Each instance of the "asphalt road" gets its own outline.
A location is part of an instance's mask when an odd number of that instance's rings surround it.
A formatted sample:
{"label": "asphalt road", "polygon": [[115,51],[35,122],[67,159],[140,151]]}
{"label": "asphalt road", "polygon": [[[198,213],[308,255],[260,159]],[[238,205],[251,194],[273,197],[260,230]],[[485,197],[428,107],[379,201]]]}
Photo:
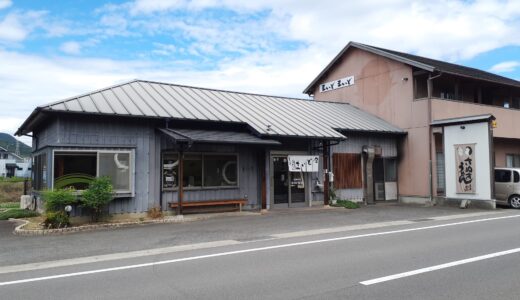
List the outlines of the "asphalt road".
{"label": "asphalt road", "polygon": [[[0,299],[7,299],[520,299],[520,233],[520,214],[516,211],[507,211],[502,214],[446,220],[418,220],[412,224],[390,226],[373,229],[305,235],[301,233],[292,237],[264,239],[206,248],[90,263],[18,272],[0,273]],[[397,275],[389,280],[386,276]]]}
{"label": "asphalt road", "polygon": [[66,235],[48,236],[17,236],[10,233],[16,224],[6,221],[0,221],[0,266],[36,262],[131,251],[224,240],[236,240],[243,241],[267,237],[277,233],[313,230],[336,226],[345,226],[402,220],[408,220],[429,218],[435,216],[447,216],[461,214],[471,214],[481,212],[481,210],[469,209],[462,210],[448,207],[427,207],[405,206],[392,204],[386,205],[379,204],[354,210],[349,210],[341,208],[321,209],[295,209],[271,211],[267,214],[247,215],[238,215],[231,217],[217,217],[201,221],[173,224],[165,224],[149,225],[91,232],[84,232]]}

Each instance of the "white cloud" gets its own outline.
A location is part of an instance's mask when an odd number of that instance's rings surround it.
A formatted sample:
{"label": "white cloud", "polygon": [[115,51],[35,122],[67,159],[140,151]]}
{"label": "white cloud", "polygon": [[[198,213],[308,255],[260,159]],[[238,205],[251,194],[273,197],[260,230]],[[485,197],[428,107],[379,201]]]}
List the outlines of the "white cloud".
{"label": "white cloud", "polygon": [[[147,79],[214,88],[235,90],[269,94],[302,97],[301,91],[341,49],[350,40],[447,60],[462,60],[490,50],[509,45],[520,45],[520,1],[501,2],[477,1],[410,2],[403,0],[391,0],[384,2],[368,0],[360,2],[322,0],[318,6],[315,1],[288,1],[274,0],[258,1],[224,0],[184,1],[149,0],[128,2],[120,5],[108,5],[98,11],[100,23],[84,29],[102,39],[112,35],[131,36],[154,45],[151,54],[168,55],[168,59],[160,62],[149,61],[146,53],[141,60],[117,60],[77,57],[48,57],[0,51],[0,106],[8,108],[0,111],[0,121],[9,116],[23,121],[35,106],[135,78]],[[85,49],[89,44],[75,36],[63,50],[73,54]],[[224,7],[237,13],[231,17],[222,18],[218,14],[198,15],[203,9]],[[31,31],[31,27],[20,26],[20,33],[13,40],[23,40]],[[187,12],[186,17],[172,16],[166,13],[177,10]],[[297,44],[288,50],[276,43]],[[186,60],[187,52],[196,55],[198,59]],[[202,68],[209,59],[212,69]],[[176,34],[180,35],[184,43],[178,43]],[[161,43],[153,43],[159,34]],[[212,60],[220,55],[224,57],[219,60]],[[176,59],[176,55],[182,56],[184,60]],[[224,55],[231,51],[234,55]]]}
{"label": "white cloud", "polygon": [[[208,8],[216,9],[223,8],[242,14],[261,12],[267,13],[267,20],[259,21],[265,34],[281,35],[290,40],[303,42],[318,47],[331,57],[349,41],[357,41],[389,48],[452,61],[468,59],[487,51],[508,45],[520,45],[520,1],[488,1],[484,0],[466,1],[443,0],[439,1],[425,1],[391,0],[382,2],[377,0],[351,1],[323,0],[317,6],[315,1],[290,1],[270,0],[263,1],[219,0],[191,1],[184,0],[137,0],[118,6],[122,10],[127,10],[131,17],[156,13],[150,25],[164,28],[162,23],[157,21],[156,17],[170,11],[198,11]],[[206,28],[207,31],[222,28],[206,26],[201,19],[198,26],[191,24],[192,29]],[[199,31],[186,28],[186,33],[195,38],[199,35]],[[252,41],[258,32],[253,32],[249,34]],[[235,31],[248,34],[238,26]],[[232,21],[226,18],[220,21],[224,24]]]}
{"label": "white cloud", "polygon": [[511,72],[515,71],[516,68],[520,66],[520,62],[518,61],[506,61],[504,62],[503,62],[493,65],[490,69],[491,72],[503,73],[507,72]]}
{"label": "white cloud", "polygon": [[130,7],[131,13],[135,14],[142,13],[150,13],[158,11],[165,11],[175,9],[185,5],[185,1],[181,0],[136,0]]}
{"label": "white cloud", "polygon": [[8,13],[3,19],[0,19],[0,43],[19,43],[25,40],[31,33],[37,29],[43,30],[49,37],[60,36],[68,32],[68,30],[64,25],[59,22],[52,21],[47,19],[47,11],[35,11],[31,10],[25,11],[17,11]]}
{"label": "white cloud", "polygon": [[12,5],[12,1],[10,0],[0,0],[0,10],[8,7]]}
{"label": "white cloud", "polygon": [[[267,54],[252,54],[236,60],[229,60],[220,64],[215,70],[198,71],[190,65],[170,63],[155,63],[148,61],[120,61],[90,58],[77,58],[43,57],[12,52],[0,51],[0,91],[0,108],[1,128],[12,134],[36,106],[41,105],[121,82],[137,78],[222,89],[237,90],[258,93],[302,97],[302,82],[309,82],[322,65],[314,63],[314,59],[302,61],[302,57],[309,57],[307,53],[288,52]],[[319,54],[311,54],[312,57],[319,57]]]}
{"label": "white cloud", "polygon": [[11,42],[18,42],[24,40],[29,33],[27,29],[23,26],[18,14],[8,14],[0,23],[0,40]]}
{"label": "white cloud", "polygon": [[60,50],[65,53],[67,54],[71,54],[76,55],[81,53],[81,47],[80,43],[73,41],[63,43],[60,47]]}

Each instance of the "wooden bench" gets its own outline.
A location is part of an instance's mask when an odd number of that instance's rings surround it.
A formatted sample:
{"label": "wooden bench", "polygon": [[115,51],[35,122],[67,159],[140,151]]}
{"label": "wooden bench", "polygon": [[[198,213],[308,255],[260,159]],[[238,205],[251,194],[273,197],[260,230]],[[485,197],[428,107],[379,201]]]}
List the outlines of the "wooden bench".
{"label": "wooden bench", "polygon": [[[244,199],[228,199],[224,200],[220,200],[198,201],[194,201],[182,202],[182,208],[189,207],[214,206],[225,205],[238,205],[239,209],[239,211],[242,211],[242,205],[246,204],[248,200]],[[178,204],[177,202],[169,202],[170,207],[173,208],[177,208]]]}

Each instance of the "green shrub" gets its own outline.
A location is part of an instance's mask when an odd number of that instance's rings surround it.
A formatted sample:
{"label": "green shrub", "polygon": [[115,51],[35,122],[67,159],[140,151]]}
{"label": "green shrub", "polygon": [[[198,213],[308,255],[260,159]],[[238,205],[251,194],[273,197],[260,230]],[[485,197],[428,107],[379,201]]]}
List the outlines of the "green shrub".
{"label": "green shrub", "polygon": [[65,206],[72,205],[76,203],[76,197],[73,193],[73,190],[69,189],[56,189],[54,190],[48,190],[43,192],[43,198],[45,202],[45,207],[46,211],[51,212],[55,212],[64,211]]}
{"label": "green shrub", "polygon": [[96,178],[89,184],[89,188],[83,192],[82,196],[81,205],[86,208],[90,209],[92,221],[98,222],[101,213],[103,208],[110,203],[113,199],[113,188],[109,177],[99,177],[101,178]]}
{"label": "green shrub", "polygon": [[29,181],[31,180],[26,178],[20,177],[0,177],[0,182],[24,182],[25,180],[29,180]]}
{"label": "green shrub", "polygon": [[18,208],[20,207],[20,203],[18,202],[7,202],[3,203],[0,203],[0,209],[5,209]]}
{"label": "green shrub", "polygon": [[48,228],[60,228],[67,227],[70,225],[70,221],[69,217],[65,212],[61,211],[57,212],[47,212],[45,216],[46,217],[44,221],[44,226]]}
{"label": "green shrub", "polygon": [[23,209],[9,209],[9,210],[2,212],[0,212],[0,220],[7,220],[10,218],[26,218],[35,217],[39,215],[40,214],[34,211]]}
{"label": "green shrub", "polygon": [[337,200],[336,204],[334,206],[347,208],[348,209],[356,209],[360,207],[361,206],[357,203],[349,200]]}

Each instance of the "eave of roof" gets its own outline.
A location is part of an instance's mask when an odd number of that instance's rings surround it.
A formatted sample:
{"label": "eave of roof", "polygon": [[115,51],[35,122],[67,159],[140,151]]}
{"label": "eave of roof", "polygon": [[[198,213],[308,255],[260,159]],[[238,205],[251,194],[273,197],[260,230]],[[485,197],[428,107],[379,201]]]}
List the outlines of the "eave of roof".
{"label": "eave of roof", "polygon": [[[499,84],[520,87],[520,82],[506,77],[501,76],[481,70],[464,66],[441,61],[410,54],[363,44],[354,42],[349,42],[333,59],[304,90],[303,93],[311,95],[317,83],[343,56],[351,47],[356,48],[400,62],[430,72],[434,72],[435,71],[478,80],[496,83]],[[486,75],[487,78],[480,76],[471,76],[466,74],[473,71],[475,74]],[[439,67],[439,65],[444,65],[444,67]],[[420,61],[427,61],[428,63],[422,62]],[[462,72],[463,69],[467,73]]]}
{"label": "eave of roof", "polygon": [[455,118],[441,119],[432,121],[430,125],[433,126],[453,125],[454,124],[463,124],[476,123],[485,121],[489,122],[491,120],[495,120],[495,117],[491,114],[485,114],[481,115],[478,115],[461,117]]}

